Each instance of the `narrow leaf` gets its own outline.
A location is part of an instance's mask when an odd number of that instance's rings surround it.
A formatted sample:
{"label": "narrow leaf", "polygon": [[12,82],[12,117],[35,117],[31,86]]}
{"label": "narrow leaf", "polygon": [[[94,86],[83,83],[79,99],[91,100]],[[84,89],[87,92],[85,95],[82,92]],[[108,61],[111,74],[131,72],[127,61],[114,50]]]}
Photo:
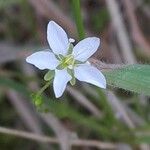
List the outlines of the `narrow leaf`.
{"label": "narrow leaf", "polygon": [[80,0],[72,0],[72,6],[75,19],[78,32],[79,38],[80,40],[84,38],[85,37],[85,33],[83,23],[83,21],[81,13],[80,4]]}

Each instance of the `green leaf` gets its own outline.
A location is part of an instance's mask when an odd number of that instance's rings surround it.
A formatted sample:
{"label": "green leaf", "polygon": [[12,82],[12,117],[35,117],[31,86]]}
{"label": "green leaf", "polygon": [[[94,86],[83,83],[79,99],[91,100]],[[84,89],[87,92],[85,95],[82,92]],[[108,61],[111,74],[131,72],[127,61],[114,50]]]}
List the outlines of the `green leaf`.
{"label": "green leaf", "polygon": [[141,94],[149,95],[150,97],[150,65],[142,65],[136,64],[134,65],[128,65],[120,69],[115,69],[111,71],[107,71],[103,72],[106,78],[107,84],[111,86],[116,87],[127,90]]}
{"label": "green leaf", "polygon": [[54,70],[50,70],[45,74],[44,79],[45,81],[49,81],[54,77],[55,73],[55,71]]}

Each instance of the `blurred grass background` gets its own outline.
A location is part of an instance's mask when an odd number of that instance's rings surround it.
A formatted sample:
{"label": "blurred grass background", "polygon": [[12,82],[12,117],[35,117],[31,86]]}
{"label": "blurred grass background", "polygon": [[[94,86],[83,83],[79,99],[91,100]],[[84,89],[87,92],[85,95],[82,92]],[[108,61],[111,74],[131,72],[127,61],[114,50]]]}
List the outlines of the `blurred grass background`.
{"label": "blurred grass background", "polygon": [[[43,96],[43,104],[39,107],[35,107],[30,95],[38,90],[44,83],[43,78],[45,71],[41,72],[25,62],[26,56],[35,50],[41,50],[48,46],[46,38],[46,27],[49,20],[54,20],[62,26],[67,32],[69,36],[76,39],[76,43],[81,39],[88,36],[96,36],[101,38],[101,46],[93,58],[100,60],[107,63],[117,64],[130,63],[150,63],[150,51],[149,47],[150,35],[150,11],[149,13],[150,4],[150,0],[127,0],[123,1],[115,0],[40,0],[0,0],[0,126],[21,130],[23,130],[41,135],[46,135],[50,137],[56,137],[60,140],[60,144],[46,143],[39,142],[10,135],[5,135],[0,133],[0,150],[6,150],[10,149],[15,150],[45,150],[49,149],[56,150],[69,150],[69,139],[76,140],[80,139],[91,140],[102,142],[99,147],[95,146],[76,146],[72,145],[72,149],[79,150],[111,149],[126,150],[135,149],[150,150],[150,100],[148,96],[135,94],[124,90],[108,87],[108,91],[83,83],[77,83],[74,87],[68,86],[66,91],[61,99],[55,99],[53,92],[52,86],[46,90]],[[118,17],[114,12],[116,6],[118,8],[120,17],[119,23],[122,22],[123,26],[115,27]],[[119,41],[125,37],[128,47]],[[123,33],[121,38],[118,35],[119,32]],[[109,146],[110,143],[114,146]]]}

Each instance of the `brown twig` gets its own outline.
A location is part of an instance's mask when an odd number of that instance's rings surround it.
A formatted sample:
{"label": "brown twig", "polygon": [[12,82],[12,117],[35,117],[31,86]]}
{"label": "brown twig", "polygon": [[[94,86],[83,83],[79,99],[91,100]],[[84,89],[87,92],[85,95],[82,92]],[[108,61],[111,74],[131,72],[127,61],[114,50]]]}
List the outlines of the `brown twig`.
{"label": "brown twig", "polygon": [[40,13],[42,16],[52,20],[54,20],[60,24],[65,28],[66,28],[68,32],[72,35],[76,36],[77,30],[76,32],[76,27],[72,20],[68,17],[67,16],[67,15],[62,12],[61,9],[59,9],[53,1],[43,0],[28,0],[30,4],[34,7],[36,11]]}
{"label": "brown twig", "polygon": [[107,71],[114,69],[119,69],[127,65],[123,64],[107,64],[100,61],[96,59],[90,58],[89,61],[91,64],[97,68],[102,71],[106,71],[109,70]]}
{"label": "brown twig", "polygon": [[22,119],[25,125],[32,131],[36,133],[42,134],[42,132],[39,120],[38,120],[36,115],[33,112],[29,106],[25,101],[24,98],[15,91],[11,90],[8,90],[7,93],[6,93],[9,99],[9,100],[14,107],[15,108]]}
{"label": "brown twig", "polygon": [[72,96],[77,100],[75,101],[77,101],[88,110],[95,116],[99,118],[103,117],[102,116],[102,114],[98,108],[91,102],[90,101],[90,100],[85,97],[82,93],[73,88],[68,86],[67,89],[67,90],[71,95]]}
{"label": "brown twig", "polygon": [[129,128],[134,129],[135,127],[135,126],[132,122],[132,121],[128,115],[123,105],[118,99],[113,92],[109,91],[107,92],[108,98],[108,100],[110,104],[112,107],[113,111],[114,111],[116,116],[118,119],[122,119],[124,122],[125,123],[126,123]]}
{"label": "brown twig", "polygon": [[44,121],[48,126],[52,128],[58,138],[61,150],[70,150],[70,145],[69,141],[70,137],[70,133],[62,124],[58,118],[51,113],[50,112],[46,114],[42,113],[41,112],[41,116]]}
{"label": "brown twig", "polygon": [[150,18],[150,12],[149,9],[150,11],[150,6],[149,6],[143,3],[145,2],[142,0],[134,0],[133,2],[136,8],[139,7],[140,7],[142,11],[143,11],[146,16]]}
{"label": "brown twig", "polygon": [[119,42],[119,44],[121,48],[122,54],[123,54],[125,63],[134,64],[136,61],[135,57],[132,51],[132,47],[129,39],[127,33],[126,28],[123,21],[120,10],[119,11],[119,6],[116,0],[106,0],[106,3],[111,16],[112,21],[114,28],[116,32],[117,37]]}
{"label": "brown twig", "polygon": [[[20,47],[16,47],[9,44],[6,44],[5,47],[4,46],[1,52],[0,50],[0,64],[2,64],[13,61],[24,60],[25,62],[25,58],[33,53],[35,51],[30,51],[24,50],[27,48]],[[108,70],[117,69],[121,68],[125,66],[125,64],[107,64],[100,61],[96,59],[92,58],[89,59],[89,60],[91,64],[98,68],[100,70],[105,70],[103,71]],[[25,46],[29,48],[27,49],[35,49],[35,46]],[[18,51],[16,50],[21,49],[21,51]],[[30,74],[31,69],[29,72]],[[0,44],[1,46],[1,42]],[[42,47],[41,49],[43,49]]]}
{"label": "brown twig", "polygon": [[[27,132],[23,131],[15,130],[16,129],[11,129],[3,127],[0,127],[0,133],[16,136],[23,138],[29,139],[44,143],[46,142],[47,143],[59,144],[59,140],[56,138],[51,137],[37,134]],[[115,149],[116,147],[116,145],[111,143],[102,142],[94,140],[90,140],[74,139],[70,139],[70,141],[69,141],[72,147],[73,146],[83,146],[96,147],[100,149]]]}
{"label": "brown twig", "polygon": [[150,56],[150,46],[148,42],[146,40],[138,25],[137,17],[136,16],[134,12],[134,8],[133,3],[129,0],[124,0],[122,1],[126,9],[125,8],[127,16],[129,21],[129,23],[131,30],[131,34],[133,38],[133,39],[135,42],[141,49],[137,49],[140,50],[141,50],[142,53],[145,53],[145,55]]}
{"label": "brown twig", "polygon": [[[52,129],[58,138],[60,142],[60,146],[61,150],[70,150],[70,145],[68,143],[69,135],[70,135],[69,131],[65,128],[57,118],[57,117],[50,113],[46,113],[48,114],[42,114],[41,116],[44,122],[51,128],[52,128]],[[32,69],[32,67],[25,63],[25,65],[23,62],[22,66],[23,64],[23,72],[27,75],[32,76],[36,76],[36,72]],[[33,81],[33,82],[28,84],[29,88],[34,91],[34,90],[38,90],[40,89],[37,83]]]}

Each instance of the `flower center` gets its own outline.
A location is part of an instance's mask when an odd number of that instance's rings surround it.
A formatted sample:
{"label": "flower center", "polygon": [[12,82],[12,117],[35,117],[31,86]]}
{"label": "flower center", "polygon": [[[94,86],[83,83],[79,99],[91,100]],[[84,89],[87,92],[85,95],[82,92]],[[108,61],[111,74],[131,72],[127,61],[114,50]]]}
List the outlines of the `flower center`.
{"label": "flower center", "polygon": [[73,69],[75,62],[74,56],[72,54],[73,48],[73,44],[70,42],[67,54],[66,56],[60,55],[57,56],[57,57],[60,62],[61,63],[57,66],[58,67],[56,68],[61,70],[65,68],[69,68]]}
{"label": "flower center", "polygon": [[58,66],[57,67],[58,70],[61,70],[65,68],[70,69],[72,69],[77,65],[85,63],[86,62],[80,62],[82,61],[75,60],[74,56],[72,54],[73,49],[73,45],[74,44],[70,43],[67,54],[66,56],[60,55],[62,54],[56,55],[56,57],[59,61],[60,62]]}
{"label": "flower center", "polygon": [[64,60],[64,64],[69,65],[67,66],[72,65],[74,64],[74,59],[73,55],[67,55]]}
{"label": "flower center", "polygon": [[72,54],[73,49],[73,45],[74,44],[70,43],[67,54],[66,56],[60,55],[62,54],[56,55],[55,55],[57,59],[58,59],[60,63],[59,64],[56,68],[59,70],[65,69],[66,68],[68,73],[72,78],[70,81],[71,85],[74,85],[76,81],[75,79],[74,72],[74,67],[80,64],[86,63],[84,62],[80,62],[82,61],[75,60],[74,56]]}
{"label": "flower center", "polygon": [[75,63],[75,60],[73,55],[70,54],[66,56],[61,56],[63,55],[59,56],[61,55],[58,56],[59,58],[60,63],[57,67],[57,69],[61,70],[65,68],[69,68],[67,67],[72,68],[73,68]]}

